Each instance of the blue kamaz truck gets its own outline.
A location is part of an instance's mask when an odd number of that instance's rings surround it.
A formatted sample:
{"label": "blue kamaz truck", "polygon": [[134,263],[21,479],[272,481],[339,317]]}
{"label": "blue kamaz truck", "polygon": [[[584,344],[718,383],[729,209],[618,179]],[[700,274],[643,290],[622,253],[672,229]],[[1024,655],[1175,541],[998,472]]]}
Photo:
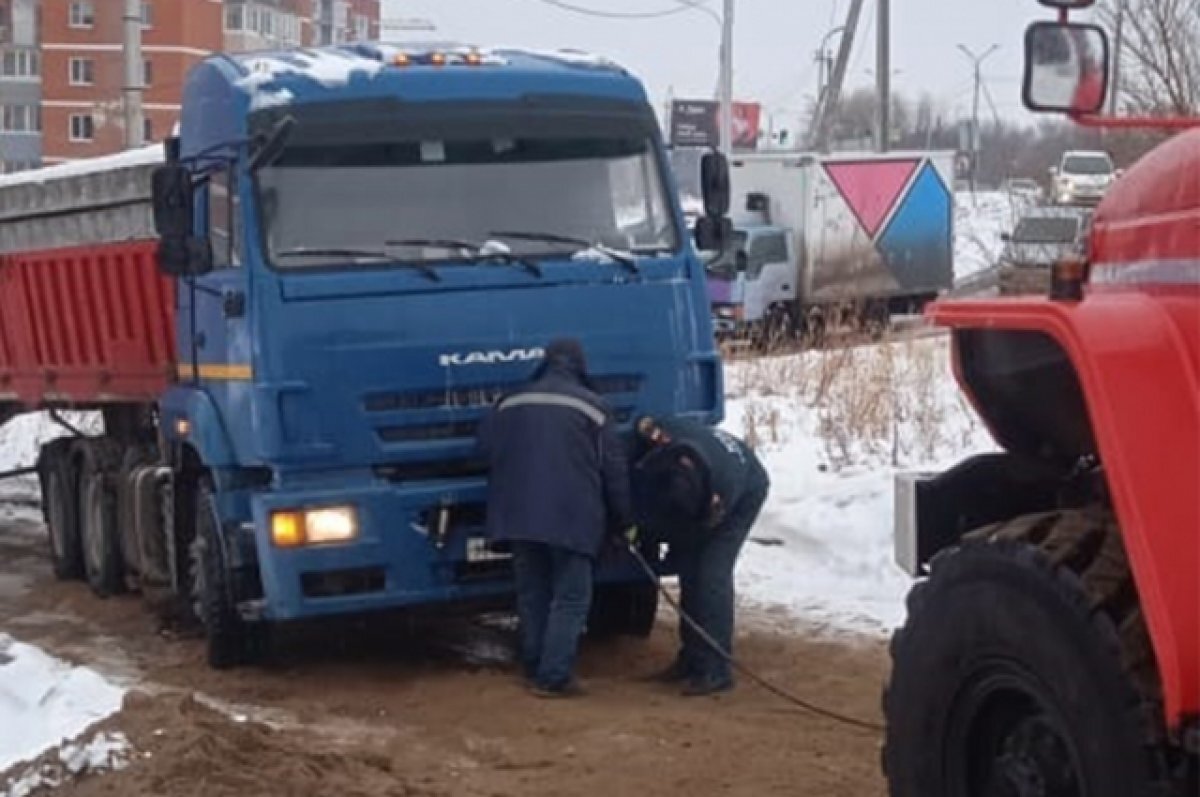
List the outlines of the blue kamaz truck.
{"label": "blue kamaz truck", "polygon": [[[242,663],[268,623],[420,605],[504,601],[512,594],[508,557],[482,537],[487,481],[474,441],[478,421],[499,395],[530,377],[548,340],[567,334],[583,341],[597,385],[626,427],[642,412],[688,415],[712,423],[722,416],[722,371],[714,345],[703,270],[685,226],[654,113],[638,80],[615,64],[583,54],[363,45],[206,59],[187,77],[178,137],[145,151],[0,180],[0,418],[40,408],[73,430],[45,446],[38,464],[55,568],[62,578],[85,578],[101,596],[132,588],[204,625],[213,666]],[[624,555],[601,559],[593,631],[647,633],[654,620],[654,592]],[[728,166],[716,153],[705,164],[708,210],[697,232],[706,248],[728,233]],[[80,435],[57,411],[94,410],[105,420],[101,435]]]}

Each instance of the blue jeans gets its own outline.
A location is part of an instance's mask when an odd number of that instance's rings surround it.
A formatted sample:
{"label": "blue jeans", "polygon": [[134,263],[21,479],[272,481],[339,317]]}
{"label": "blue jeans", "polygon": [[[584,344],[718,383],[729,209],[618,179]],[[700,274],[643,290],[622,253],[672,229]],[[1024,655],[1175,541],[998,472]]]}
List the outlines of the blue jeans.
{"label": "blue jeans", "polygon": [[579,639],[584,630],[592,599],[593,583],[593,562],[589,556],[541,543],[515,541],[512,546],[521,642],[521,657],[525,675],[541,688],[560,689],[572,680]]}
{"label": "blue jeans", "polygon": [[[728,653],[732,656],[735,615],[734,570],[741,549],[767,497],[768,487],[764,485],[747,493],[734,507],[721,525],[709,532],[697,531],[673,552],[678,569],[681,608]],[[710,647],[691,626],[680,619],[681,648],[676,664],[693,681],[715,684],[732,683],[731,664]]]}

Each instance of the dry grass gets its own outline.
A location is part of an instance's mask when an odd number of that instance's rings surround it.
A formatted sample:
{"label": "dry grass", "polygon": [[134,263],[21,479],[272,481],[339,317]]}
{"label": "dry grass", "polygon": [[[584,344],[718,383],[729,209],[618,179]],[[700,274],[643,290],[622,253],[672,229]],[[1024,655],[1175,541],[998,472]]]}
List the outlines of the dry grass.
{"label": "dry grass", "polygon": [[943,338],[899,338],[868,345],[807,352],[794,355],[738,359],[729,370],[729,397],[743,400],[740,419],[744,438],[753,446],[777,446],[788,441],[791,434],[815,434],[825,464],[834,471],[867,464],[898,466],[937,459],[940,451],[966,449],[979,427],[965,401],[948,387],[949,353]]}

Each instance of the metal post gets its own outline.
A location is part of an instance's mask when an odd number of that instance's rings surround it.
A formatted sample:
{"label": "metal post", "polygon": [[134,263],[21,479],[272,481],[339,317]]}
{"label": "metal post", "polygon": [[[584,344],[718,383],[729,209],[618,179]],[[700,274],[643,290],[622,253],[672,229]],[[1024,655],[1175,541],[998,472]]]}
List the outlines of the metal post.
{"label": "metal post", "polygon": [[1109,104],[1109,114],[1115,116],[1119,111],[1119,101],[1121,73],[1120,69],[1123,44],[1123,31],[1126,6],[1125,0],[1118,0],[1114,33],[1113,57]]}
{"label": "metal post", "polygon": [[881,153],[887,152],[890,144],[890,99],[891,95],[890,78],[891,73],[890,60],[890,0],[877,0],[877,90],[879,106],[878,113],[877,150]]}
{"label": "metal post", "polygon": [[732,153],[733,149],[733,46],[734,0],[724,0],[722,24],[721,64],[720,75],[720,147],[723,152]]}
{"label": "metal post", "polygon": [[979,107],[982,82],[982,63],[998,49],[1000,45],[993,45],[981,55],[977,56],[965,45],[959,44],[958,48],[974,63],[974,87],[970,149],[971,149],[970,182],[970,191],[975,194],[980,144],[979,119]]}
{"label": "metal post", "polygon": [[862,7],[864,0],[851,0],[837,57],[831,70],[820,115],[816,125],[815,146],[821,152],[827,150],[830,128],[837,110]]}
{"label": "metal post", "polygon": [[125,122],[125,142],[127,148],[137,148],[144,145],[144,118],[142,101],[143,97],[144,65],[142,53],[142,31],[143,25],[141,0],[125,0],[124,11],[124,35],[123,39],[124,73],[123,97]]}

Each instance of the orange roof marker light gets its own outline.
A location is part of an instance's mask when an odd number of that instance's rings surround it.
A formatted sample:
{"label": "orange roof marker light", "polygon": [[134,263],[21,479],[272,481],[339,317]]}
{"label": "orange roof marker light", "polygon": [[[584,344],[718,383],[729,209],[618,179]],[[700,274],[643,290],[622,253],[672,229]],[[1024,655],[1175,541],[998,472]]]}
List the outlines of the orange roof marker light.
{"label": "orange roof marker light", "polygon": [[445,66],[447,62],[447,58],[445,54],[440,52],[434,52],[429,57],[429,63],[434,66]]}
{"label": "orange roof marker light", "polygon": [[411,66],[412,60],[411,58],[407,53],[401,52],[394,55],[392,61],[392,66],[403,67]]}
{"label": "orange roof marker light", "polygon": [[482,54],[476,50],[472,50],[467,53],[465,57],[466,63],[471,66],[479,66],[483,64],[484,60]]}

